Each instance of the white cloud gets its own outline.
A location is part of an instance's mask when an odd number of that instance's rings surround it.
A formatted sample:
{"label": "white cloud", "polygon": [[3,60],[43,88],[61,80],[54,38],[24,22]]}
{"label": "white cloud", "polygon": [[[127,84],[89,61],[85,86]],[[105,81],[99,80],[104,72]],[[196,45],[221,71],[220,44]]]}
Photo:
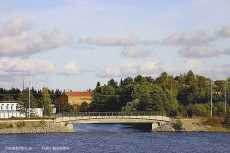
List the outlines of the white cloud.
{"label": "white cloud", "polygon": [[62,68],[58,74],[70,76],[68,75],[77,75],[82,74],[86,72],[91,72],[95,71],[95,67],[83,67],[85,68],[77,66],[74,62],[70,62],[68,63],[62,67]]}
{"label": "white cloud", "polygon": [[12,11],[16,9],[15,6],[11,5],[9,6],[0,6],[0,12],[8,12]]}
{"label": "white cloud", "polygon": [[68,63],[62,67],[62,68],[59,73],[59,74],[70,75],[74,75],[81,74],[82,73],[81,68],[80,69],[77,65],[76,66],[74,62],[70,62]]}
{"label": "white cloud", "polygon": [[80,38],[78,41],[78,43],[82,43],[91,44],[102,46],[125,46],[142,45],[150,45],[159,43],[156,41],[150,41],[142,40],[142,41],[137,38],[134,34],[131,34],[129,39],[119,38],[112,38],[108,39],[104,38],[91,37],[85,38]]}
{"label": "white cloud", "polygon": [[36,83],[40,87],[44,86],[44,85],[49,77],[54,71],[55,73],[55,68],[53,64],[47,61],[38,59],[32,60],[27,59],[23,60],[14,60],[4,59],[0,59],[0,84],[6,88],[16,87],[18,88],[22,87],[22,81],[24,80],[28,83],[29,79],[31,82],[33,87]]}
{"label": "white cloud", "polygon": [[171,75],[176,76],[181,74],[186,73],[190,70],[191,70],[196,74],[202,75],[206,77],[209,77],[213,79],[221,79],[227,76],[224,75],[230,75],[230,71],[226,71],[226,66],[206,66],[202,60],[189,59],[188,61],[181,63],[176,64],[172,64],[164,62],[155,62],[151,61],[145,62],[129,63],[127,62],[120,65],[113,65],[105,67],[105,68],[96,74],[98,77],[105,78],[120,77],[135,76],[140,74],[144,76],[148,76],[157,77],[164,71],[170,74]]}
{"label": "white cloud", "polygon": [[113,65],[106,67],[101,71],[96,74],[99,77],[119,77],[132,75],[146,73],[151,73],[155,71],[158,63],[150,61],[148,62],[143,62],[131,63],[127,62],[120,65]]}
{"label": "white cloud", "polygon": [[192,58],[198,58],[211,57],[215,57],[219,56],[220,52],[217,50],[209,46],[190,46],[188,47],[187,47],[178,51],[178,54],[185,57]]}
{"label": "white cloud", "polygon": [[72,38],[67,34],[60,29],[56,29],[52,32],[44,31],[34,34],[26,33],[30,28],[31,24],[23,18],[16,18],[8,22],[2,27],[0,27],[0,56],[11,57],[23,57],[25,58],[31,55],[35,54],[52,49],[57,48],[61,46],[69,44],[72,40]]}
{"label": "white cloud", "polygon": [[230,47],[229,47],[225,49],[222,53],[228,55],[230,55]]}
{"label": "white cloud", "polygon": [[165,45],[193,45],[198,44],[209,43],[209,42],[217,40],[217,37],[215,36],[211,36],[204,32],[198,32],[194,34],[187,32],[179,34],[176,34],[178,33],[173,34],[167,38],[162,41],[162,44]]}
{"label": "white cloud", "polygon": [[55,71],[55,68],[53,64],[49,62],[42,60],[37,59],[33,60],[25,59],[27,60],[14,60],[4,59],[0,59],[0,76],[3,77],[20,76],[27,76],[43,74],[47,74],[51,73]]}
{"label": "white cloud", "polygon": [[16,17],[18,18],[15,18],[9,21],[2,27],[0,27],[1,31],[0,33],[0,37],[7,36],[18,35],[22,33],[23,31],[27,31],[28,30],[32,27],[32,23],[29,23],[31,22],[25,20],[25,19],[21,17]]}
{"label": "white cloud", "polygon": [[139,51],[136,47],[132,46],[127,46],[129,47],[125,47],[121,53],[121,55],[122,55],[129,58],[143,58],[151,55],[151,51],[143,49],[139,49]]}
{"label": "white cloud", "polygon": [[221,28],[222,29],[218,31],[218,34],[225,37],[230,37],[230,23],[226,25]]}

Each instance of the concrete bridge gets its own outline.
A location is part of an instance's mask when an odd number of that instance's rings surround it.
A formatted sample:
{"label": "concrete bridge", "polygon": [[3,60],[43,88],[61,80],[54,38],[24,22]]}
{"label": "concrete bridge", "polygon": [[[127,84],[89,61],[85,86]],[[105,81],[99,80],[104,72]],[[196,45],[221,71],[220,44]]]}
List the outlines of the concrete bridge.
{"label": "concrete bridge", "polygon": [[67,123],[65,124],[72,123],[137,123],[142,124],[147,123],[152,124],[152,130],[156,128],[161,124],[170,121],[170,118],[161,114],[154,112],[81,112],[79,113],[64,113],[56,114],[52,117],[56,118],[53,120],[58,123]]}

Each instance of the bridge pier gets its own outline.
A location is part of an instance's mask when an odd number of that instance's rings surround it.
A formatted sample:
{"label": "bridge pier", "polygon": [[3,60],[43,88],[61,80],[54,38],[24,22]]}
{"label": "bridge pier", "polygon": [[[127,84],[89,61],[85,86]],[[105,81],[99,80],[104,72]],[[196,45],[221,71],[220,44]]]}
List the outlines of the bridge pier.
{"label": "bridge pier", "polygon": [[159,127],[159,123],[154,122],[153,124],[152,122],[152,131],[158,127]]}
{"label": "bridge pier", "polygon": [[69,123],[66,123],[65,125],[69,130],[73,130],[73,124]]}

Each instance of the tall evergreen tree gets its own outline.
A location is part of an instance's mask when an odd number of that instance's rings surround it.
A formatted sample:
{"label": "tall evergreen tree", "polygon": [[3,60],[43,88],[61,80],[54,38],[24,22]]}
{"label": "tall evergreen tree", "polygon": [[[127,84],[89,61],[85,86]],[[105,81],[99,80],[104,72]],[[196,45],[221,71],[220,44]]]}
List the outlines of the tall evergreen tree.
{"label": "tall evergreen tree", "polygon": [[22,91],[23,92],[19,95],[18,102],[19,100],[18,109],[19,110],[21,114],[26,114],[24,115],[28,117],[29,113],[29,93],[30,91],[30,113],[33,113],[33,109],[37,107],[37,100],[36,100],[31,92],[31,90],[29,91],[29,88],[26,88],[26,89]]}

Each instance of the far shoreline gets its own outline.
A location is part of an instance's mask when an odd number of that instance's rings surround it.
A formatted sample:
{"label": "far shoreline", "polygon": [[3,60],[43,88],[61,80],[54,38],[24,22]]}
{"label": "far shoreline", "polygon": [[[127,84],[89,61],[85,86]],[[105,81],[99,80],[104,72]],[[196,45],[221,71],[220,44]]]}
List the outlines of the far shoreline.
{"label": "far shoreline", "polygon": [[[71,124],[66,123],[62,122],[58,123],[54,122],[54,118],[21,118],[19,119],[0,119],[0,135],[9,134],[61,134],[76,133],[78,132],[73,130],[73,125]],[[154,130],[150,131],[154,133],[165,132],[199,132],[224,133],[222,132],[229,133],[230,129],[227,128],[221,125],[217,126],[207,125],[209,124],[204,124],[206,120],[210,119],[210,117],[186,117],[182,118],[171,118],[171,121],[165,124],[160,125],[159,127]],[[176,119],[180,119],[183,123],[183,129],[181,130],[174,130],[173,125]],[[26,125],[23,127],[17,127],[17,122],[25,122]],[[223,117],[212,117],[211,119],[219,120],[223,120],[225,118]],[[12,127],[6,127],[8,126],[11,124]],[[67,126],[67,125],[71,125],[72,126]]]}

